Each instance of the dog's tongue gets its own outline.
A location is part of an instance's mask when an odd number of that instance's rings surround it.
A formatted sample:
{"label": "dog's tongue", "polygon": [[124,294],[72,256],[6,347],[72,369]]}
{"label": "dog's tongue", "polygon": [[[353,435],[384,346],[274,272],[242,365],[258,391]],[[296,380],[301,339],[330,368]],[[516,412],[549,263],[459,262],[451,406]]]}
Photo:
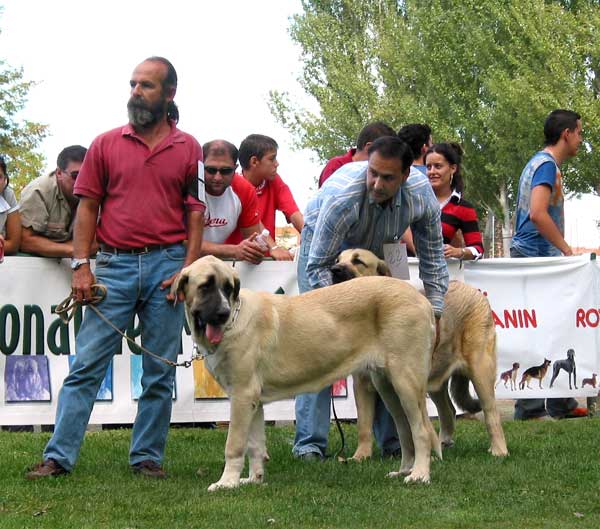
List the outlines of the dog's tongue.
{"label": "dog's tongue", "polygon": [[211,324],[206,324],[206,336],[211,344],[218,344],[222,341],[224,332],[221,326],[215,326]]}

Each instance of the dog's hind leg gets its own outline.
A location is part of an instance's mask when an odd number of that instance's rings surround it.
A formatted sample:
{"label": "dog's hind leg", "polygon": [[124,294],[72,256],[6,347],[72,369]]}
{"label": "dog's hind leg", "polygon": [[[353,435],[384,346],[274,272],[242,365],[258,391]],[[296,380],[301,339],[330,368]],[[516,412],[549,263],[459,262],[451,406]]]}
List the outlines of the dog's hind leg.
{"label": "dog's hind leg", "polygon": [[448,393],[448,380],[446,380],[440,388],[439,390],[429,392],[431,398],[437,408],[440,421],[440,440],[444,448],[452,447],[454,444],[453,437],[455,429],[456,419],[456,411]]}
{"label": "dog's hind leg", "polygon": [[373,432],[373,422],[375,414],[376,395],[375,391],[372,387],[369,373],[365,371],[353,373],[353,384],[354,394],[357,412],[358,445],[351,459],[356,461],[360,461],[371,458],[372,454]]}
{"label": "dog's hind leg", "polygon": [[471,367],[470,377],[478,396],[481,407],[483,411],[485,423],[490,437],[490,453],[495,456],[500,457],[504,457],[508,455],[507,447],[499,413],[496,404],[494,386],[493,386],[495,375],[495,362],[490,359],[495,357],[487,355],[481,361]]}
{"label": "dog's hind leg", "polygon": [[240,484],[257,483],[262,483],[264,476],[264,462],[267,457],[264,418],[264,412],[262,403],[259,403],[251,423],[249,432],[247,453],[249,462],[249,477],[240,479]]}

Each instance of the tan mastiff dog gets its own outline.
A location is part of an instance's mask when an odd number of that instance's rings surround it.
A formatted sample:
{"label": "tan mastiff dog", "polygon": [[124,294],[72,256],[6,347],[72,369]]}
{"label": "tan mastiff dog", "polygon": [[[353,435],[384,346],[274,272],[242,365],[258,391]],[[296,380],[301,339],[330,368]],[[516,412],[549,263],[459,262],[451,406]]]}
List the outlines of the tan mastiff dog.
{"label": "tan mastiff dog", "polygon": [[[173,288],[185,296],[185,312],[195,342],[206,351],[205,364],[230,397],[230,423],[225,450],[225,468],[219,481],[210,485],[209,490],[237,487],[241,483],[261,483],[264,475],[265,441],[263,403],[287,398],[300,393],[317,391],[352,372],[367,368],[374,372],[373,381],[400,428],[402,460],[399,472],[391,472],[389,476],[406,475],[405,482],[429,482],[431,449],[441,457],[441,446],[426,411],[426,389],[435,337],[435,323],[432,309],[426,298],[409,284],[387,277],[369,277],[291,297],[240,289],[240,282],[234,269],[213,256],[206,256],[183,269]],[[249,459],[249,478],[239,480],[247,451]]]}
{"label": "tan mastiff dog", "polygon": [[[495,326],[487,298],[478,290],[464,283],[451,281],[445,299],[445,308],[440,321],[440,339],[433,356],[432,367],[428,382],[429,393],[438,410],[440,421],[440,439],[443,446],[452,446],[456,412],[448,394],[448,383],[451,377],[450,387],[455,401],[465,410],[474,413],[483,410],[486,425],[491,441],[490,452],[495,456],[507,456],[508,452],[499,414],[496,407],[494,386],[496,374],[496,341]],[[372,426],[374,414],[375,395],[366,377],[360,373],[354,376],[354,389],[358,418],[358,447],[352,459],[361,460],[372,456]],[[332,269],[334,284],[354,278],[368,276],[390,276],[387,264],[370,251],[362,249],[349,249],[341,253]],[[473,384],[480,401],[472,398],[469,392],[469,379]]]}

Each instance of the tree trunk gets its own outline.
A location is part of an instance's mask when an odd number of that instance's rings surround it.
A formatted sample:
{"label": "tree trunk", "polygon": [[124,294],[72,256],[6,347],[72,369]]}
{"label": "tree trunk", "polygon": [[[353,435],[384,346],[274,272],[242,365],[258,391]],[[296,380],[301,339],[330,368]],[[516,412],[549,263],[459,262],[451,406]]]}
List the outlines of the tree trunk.
{"label": "tree trunk", "polygon": [[499,197],[503,215],[502,232],[502,239],[503,257],[510,257],[510,242],[512,235],[512,226],[505,184],[501,184],[500,189],[500,197]]}

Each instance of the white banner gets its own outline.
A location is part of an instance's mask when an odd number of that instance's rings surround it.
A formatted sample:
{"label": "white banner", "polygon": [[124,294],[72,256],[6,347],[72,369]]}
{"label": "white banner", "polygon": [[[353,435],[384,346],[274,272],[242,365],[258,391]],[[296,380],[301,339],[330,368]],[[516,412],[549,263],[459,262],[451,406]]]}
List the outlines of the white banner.
{"label": "white banner", "polygon": [[[501,382],[496,389],[500,398],[578,395],[594,395],[597,391],[590,384],[582,388],[581,380],[597,373],[599,309],[598,266],[584,256],[576,258],[511,260],[486,260],[467,264],[464,270],[456,260],[448,263],[452,277],[475,285],[487,293],[496,317],[499,349],[498,372],[506,371],[515,361],[520,363],[518,383],[524,370],[548,358],[552,363],[565,357],[567,349],[574,349],[578,390],[569,390],[567,374],[561,369],[552,390],[548,390],[553,367],[551,363],[539,390],[537,378],[530,381],[531,389],[512,391]],[[6,257],[0,269],[0,375],[5,383],[0,386],[0,425],[53,424],[58,393],[69,368],[69,355],[74,352],[74,335],[80,324],[81,313],[65,326],[53,312],[53,307],[69,294],[71,273],[67,260],[26,257]],[[94,424],[132,423],[135,416],[141,371],[140,358],[124,340],[121,353],[116,354],[96,401],[90,422]],[[194,362],[192,369],[177,368],[174,392],[172,422],[228,421],[230,405],[221,390],[204,369],[201,362]],[[267,261],[258,266],[236,263],[243,288],[292,295],[297,293],[295,263]],[[351,381],[335,385],[337,415],[343,418],[356,417]],[[294,420],[293,399],[267,404],[265,411],[267,420]],[[179,361],[191,358],[192,344],[190,337],[184,332],[182,354]],[[411,282],[418,287],[418,261],[409,258]],[[138,332],[134,323],[127,332],[135,337]]]}
{"label": "white banner", "polygon": [[[496,325],[498,352],[498,374],[496,392],[497,398],[537,398],[597,395],[595,376],[598,372],[599,358],[599,269],[595,260],[591,260],[589,254],[575,257],[505,259],[493,259],[465,263],[464,281],[477,287],[489,298]],[[569,371],[573,366],[575,376],[569,381]],[[515,374],[511,384],[513,365]],[[570,360],[568,350],[574,353]],[[583,385],[585,378],[590,382]]]}

